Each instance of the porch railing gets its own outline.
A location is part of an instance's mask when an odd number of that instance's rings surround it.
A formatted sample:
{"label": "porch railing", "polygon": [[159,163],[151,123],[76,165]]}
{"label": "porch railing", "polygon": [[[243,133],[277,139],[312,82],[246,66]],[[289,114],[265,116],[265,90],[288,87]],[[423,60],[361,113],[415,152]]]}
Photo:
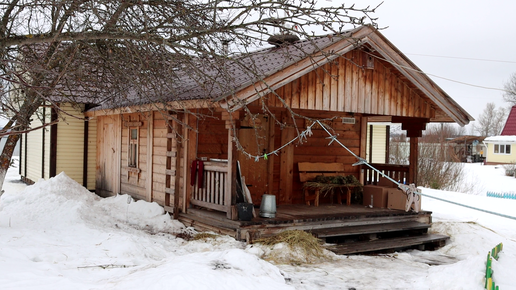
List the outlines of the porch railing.
{"label": "porch railing", "polygon": [[[409,178],[409,165],[404,165],[382,164],[369,164],[391,178],[401,183],[408,182]],[[379,180],[382,175],[376,171],[365,165],[361,165],[361,168],[364,172],[364,185],[372,184],[377,185]]]}
{"label": "porch railing", "polygon": [[190,203],[199,206],[219,211],[226,212],[226,213],[231,210],[231,205],[227,204],[226,193],[226,187],[228,171],[228,162],[204,162],[203,177],[203,185],[199,187],[197,179],[193,188]]}

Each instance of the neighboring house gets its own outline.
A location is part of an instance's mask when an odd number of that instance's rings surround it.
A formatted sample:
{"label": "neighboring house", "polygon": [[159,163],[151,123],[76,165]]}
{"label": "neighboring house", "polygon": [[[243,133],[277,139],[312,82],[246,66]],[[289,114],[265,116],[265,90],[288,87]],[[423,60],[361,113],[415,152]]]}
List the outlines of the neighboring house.
{"label": "neighboring house", "polygon": [[508,136],[497,136],[487,137],[484,141],[485,145],[486,143],[487,151],[486,164],[503,164],[516,163],[516,135]]}
{"label": "neighboring house", "polygon": [[[52,125],[22,134],[20,141],[20,160],[19,173],[24,181],[31,184],[41,179],[47,179],[63,172],[76,181],[91,190],[95,190],[96,144],[96,132],[97,128],[95,119],[88,121],[84,121],[84,110],[87,105],[78,105],[73,107],[68,103],[64,103],[59,106],[65,119]],[[54,109],[49,106],[43,106],[33,116],[31,126],[35,129],[45,123],[51,123],[57,121],[57,114]]]}
{"label": "neighboring house", "polygon": [[[353,166],[357,159],[336,142],[329,142],[328,135],[320,126],[312,126],[312,134],[301,142],[288,143],[316,120],[322,120],[343,145],[362,158],[368,157],[368,127],[374,140],[389,140],[385,126],[368,126],[374,123],[400,123],[410,139],[409,166],[376,164],[377,168],[396,174],[404,174],[402,180],[417,184],[418,140],[427,124],[433,122],[454,122],[464,126],[474,119],[418,68],[377,30],[370,26],[363,26],[338,36],[330,36],[262,50],[238,57],[239,66],[228,60],[227,68],[232,76],[226,88],[220,89],[205,84],[201,87],[186,74],[183,79],[171,82],[177,92],[165,105],[161,102],[144,102],[139,98],[114,104],[103,104],[86,112],[91,128],[96,120],[96,137],[93,129],[81,129],[83,137],[76,137],[83,146],[75,145],[82,153],[76,154],[79,159],[72,170],[91,178],[90,158],[95,155],[89,146],[96,147],[95,192],[102,196],[128,194],[135,198],[156,202],[182,221],[201,230],[212,230],[249,240],[256,235],[237,221],[236,203],[243,201],[238,190],[237,172],[243,176],[255,206],[260,206],[263,194],[274,195],[277,203],[283,209],[295,204],[297,214],[309,213],[310,207],[304,205],[303,185],[300,180],[298,162],[344,163],[343,174],[353,175],[363,183],[376,181],[370,178],[371,170],[362,166]],[[39,142],[57,140],[56,147],[34,159],[49,160],[56,168],[53,172],[38,163],[36,177],[48,176],[62,169],[57,162],[68,146],[59,147],[61,134],[65,134],[59,123],[56,137],[37,132]],[[370,151],[370,161],[384,163],[387,153],[376,156],[374,145]],[[267,230],[269,221],[256,221],[256,231]],[[279,230],[294,226],[285,217]],[[244,71],[241,64],[254,67],[255,74]],[[423,217],[411,216],[417,219],[431,221],[426,212]],[[396,219],[391,211],[385,211],[391,222]],[[381,219],[378,212],[374,220],[363,224],[372,224]],[[203,171],[203,182],[199,181],[198,171]],[[305,217],[294,223],[302,226]],[[330,202],[329,197],[322,197],[322,202]],[[204,90],[210,88],[208,101]],[[372,216],[365,214],[358,219]]]}
{"label": "neighboring house", "polygon": [[505,136],[516,136],[516,105],[512,107],[503,129],[500,135]]}
{"label": "neighboring house", "polygon": [[485,139],[485,137],[475,136],[470,136],[466,135],[447,140],[446,160],[457,162],[483,162],[486,154],[486,147],[484,143],[481,142]]}
{"label": "neighboring house", "polygon": [[484,141],[486,145],[487,149],[486,164],[503,164],[516,163],[516,106],[513,106],[510,112],[500,136],[487,137]]}

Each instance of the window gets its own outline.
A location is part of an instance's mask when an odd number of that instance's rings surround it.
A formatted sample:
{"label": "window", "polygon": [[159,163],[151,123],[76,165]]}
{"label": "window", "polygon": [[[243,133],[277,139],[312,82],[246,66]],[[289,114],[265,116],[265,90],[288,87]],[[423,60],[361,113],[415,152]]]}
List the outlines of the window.
{"label": "window", "polygon": [[136,128],[130,128],[129,131],[129,138],[128,159],[128,167],[132,167],[136,168],[137,167],[138,155],[138,129]]}
{"label": "window", "polygon": [[494,144],[494,153],[497,154],[505,154],[510,155],[511,153],[511,144]]}

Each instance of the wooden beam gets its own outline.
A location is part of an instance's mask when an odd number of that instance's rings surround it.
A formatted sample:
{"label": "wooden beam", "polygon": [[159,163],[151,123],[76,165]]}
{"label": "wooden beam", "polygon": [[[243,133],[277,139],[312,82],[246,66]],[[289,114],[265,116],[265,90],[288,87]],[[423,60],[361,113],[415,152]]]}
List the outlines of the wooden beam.
{"label": "wooden beam", "polygon": [[[368,118],[363,116],[359,116],[360,124],[360,148],[359,157],[365,158],[366,156],[367,135],[367,128]],[[362,169],[360,172],[359,180],[363,185],[364,183],[364,177]]]}
{"label": "wooden beam", "polygon": [[[154,133],[153,135],[154,127],[154,114],[152,111],[149,115],[147,123],[147,150],[146,155],[147,153],[146,170],[146,189],[145,187],[147,201],[152,202],[153,200],[153,157]],[[142,123],[144,122],[139,122]]]}
{"label": "wooden beam", "polygon": [[[287,204],[292,204],[293,194],[292,190],[293,185],[294,153],[294,145],[290,144],[281,150],[280,159],[280,186],[279,190],[280,196],[276,198],[280,203]],[[292,124],[292,120],[289,113],[285,111],[282,114],[282,123],[287,124],[291,124],[284,128],[281,132],[281,144],[285,144],[292,140],[295,136],[296,132]]]}
{"label": "wooden beam", "polygon": [[[267,178],[268,185],[267,188],[267,193],[271,195],[273,195],[274,173],[273,175],[274,169],[275,156],[273,153],[272,155],[268,157]],[[268,123],[269,123],[268,150],[269,152],[274,149],[275,143],[275,121],[272,115],[269,119]]]}
{"label": "wooden beam", "polygon": [[154,103],[150,104],[129,106],[121,108],[105,109],[89,111],[85,112],[85,116],[90,117],[113,115],[128,113],[145,112],[156,111],[156,109],[163,111],[176,111],[180,112],[186,109],[191,109],[208,108],[214,110],[220,109],[220,105],[216,102],[213,102],[205,100],[183,100],[181,101],[173,101],[165,103]]}
{"label": "wooden beam", "polygon": [[419,142],[418,144],[419,139],[417,137],[414,137],[410,138],[410,145],[409,166],[409,173],[408,182],[409,184],[414,183],[417,187],[417,183],[418,161],[418,148]]}
{"label": "wooden beam", "polygon": [[[232,207],[235,203],[236,199],[236,186],[237,166],[238,156],[234,140],[235,137],[238,136],[238,128],[229,128],[228,131],[228,171],[226,183],[226,191],[224,196],[225,198],[224,203],[226,212],[226,216],[228,219],[235,220],[237,217],[233,215]],[[225,122],[231,122],[230,120]]]}
{"label": "wooden beam", "polygon": [[[180,200],[179,196],[181,181],[179,174],[176,174],[174,181],[174,191],[173,214],[173,218],[178,220],[180,208]],[[176,148],[175,155],[176,159],[175,166],[175,172],[179,172],[181,164],[181,157],[180,153],[182,152],[182,142],[176,139]],[[180,122],[174,121],[172,125],[175,132],[181,132],[182,126]],[[178,114],[176,119],[180,120],[183,118],[183,114]],[[183,174],[183,179],[184,187],[186,187],[186,179]],[[186,203],[185,199],[183,199],[183,203]],[[167,154],[168,156],[168,151]]]}

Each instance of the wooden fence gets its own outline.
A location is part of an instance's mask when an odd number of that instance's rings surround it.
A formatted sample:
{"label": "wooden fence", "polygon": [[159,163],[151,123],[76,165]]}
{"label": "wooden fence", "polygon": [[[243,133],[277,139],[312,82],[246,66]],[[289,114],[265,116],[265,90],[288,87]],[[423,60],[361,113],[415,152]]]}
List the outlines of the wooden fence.
{"label": "wooden fence", "polygon": [[203,177],[202,185],[199,186],[199,182],[196,181],[192,191],[191,200],[190,199],[191,204],[228,213],[231,209],[231,197],[227,197],[228,166],[227,162],[214,162],[210,161],[208,162],[204,162]]}
{"label": "wooden fence", "polygon": [[[369,164],[384,174],[388,176],[398,182],[403,183],[409,181],[409,165],[379,164]],[[378,172],[372,169],[366,165],[362,165],[362,170],[364,170],[364,185],[372,184],[376,185],[382,175]]]}

